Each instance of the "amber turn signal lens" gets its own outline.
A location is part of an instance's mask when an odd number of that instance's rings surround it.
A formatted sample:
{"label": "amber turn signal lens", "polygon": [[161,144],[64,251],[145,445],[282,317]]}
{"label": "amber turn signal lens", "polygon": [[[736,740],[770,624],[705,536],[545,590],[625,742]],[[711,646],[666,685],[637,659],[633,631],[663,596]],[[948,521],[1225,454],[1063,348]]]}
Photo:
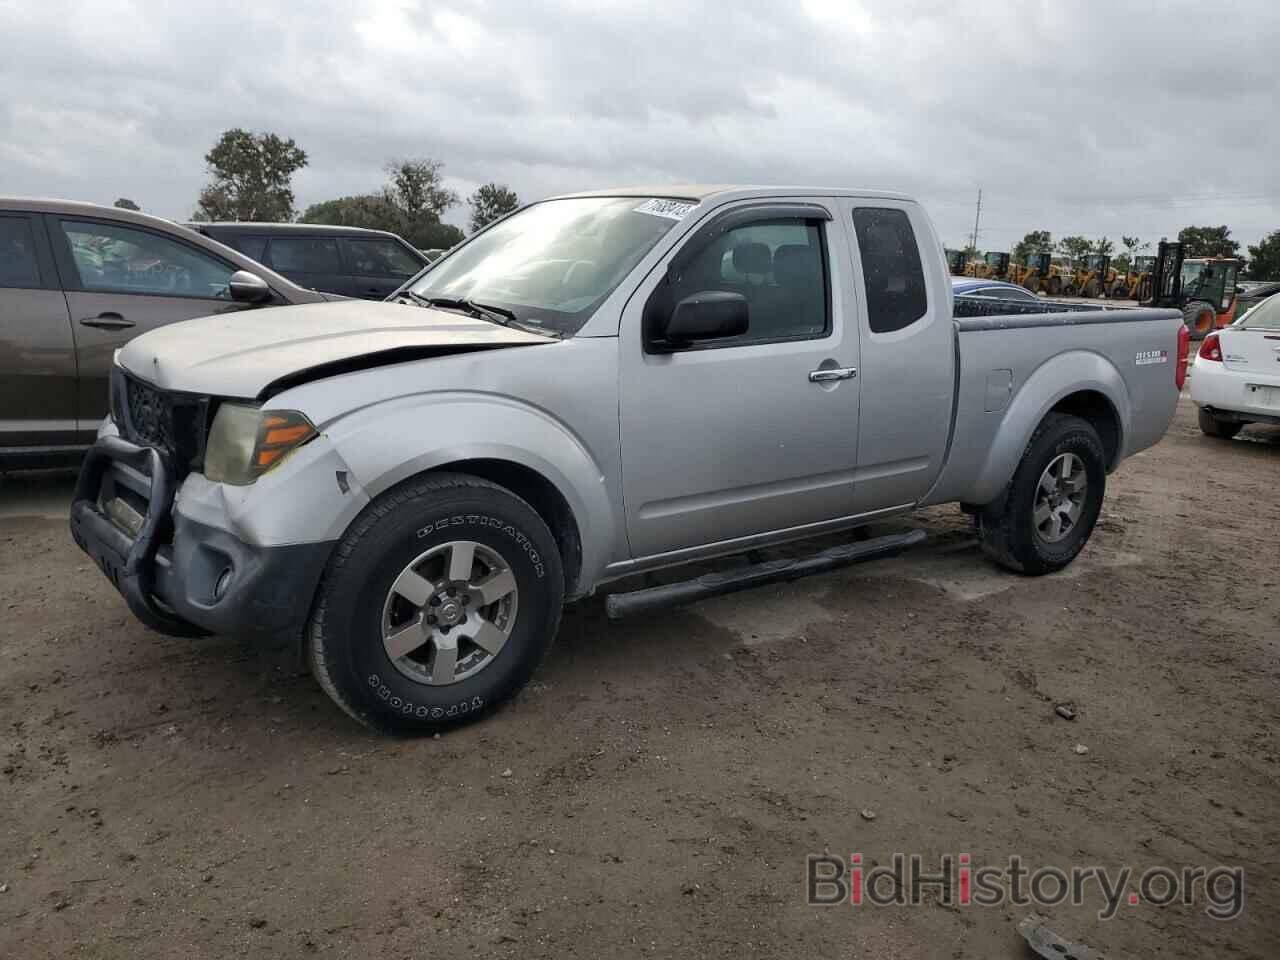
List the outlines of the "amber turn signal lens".
{"label": "amber turn signal lens", "polygon": [[253,457],[253,468],[260,474],[276,464],[286,455],[307,442],[317,435],[315,428],[304,415],[296,411],[274,411],[263,413],[260,433]]}

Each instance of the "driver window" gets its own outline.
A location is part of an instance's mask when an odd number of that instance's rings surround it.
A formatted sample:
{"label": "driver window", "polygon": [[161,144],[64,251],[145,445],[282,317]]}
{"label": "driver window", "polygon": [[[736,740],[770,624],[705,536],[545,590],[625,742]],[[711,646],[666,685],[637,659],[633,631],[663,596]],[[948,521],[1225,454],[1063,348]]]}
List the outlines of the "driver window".
{"label": "driver window", "polygon": [[705,246],[684,267],[671,292],[673,305],[686,297],[705,291],[727,291],[741,294],[748,301],[749,327],[745,335],[713,341],[716,347],[740,345],[749,342],[821,337],[829,330],[822,229],[815,223],[796,218],[753,222],[724,232]]}
{"label": "driver window", "polygon": [[61,220],[60,225],[68,243],[84,290],[217,299],[226,299],[229,295],[228,281],[234,268],[169,238],[146,231],[108,224],[67,220]]}

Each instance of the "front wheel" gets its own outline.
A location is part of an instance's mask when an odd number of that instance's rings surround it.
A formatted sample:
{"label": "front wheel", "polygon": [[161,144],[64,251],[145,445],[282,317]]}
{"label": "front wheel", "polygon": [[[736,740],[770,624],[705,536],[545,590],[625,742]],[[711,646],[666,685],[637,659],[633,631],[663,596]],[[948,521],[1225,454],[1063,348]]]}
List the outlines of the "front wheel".
{"label": "front wheel", "polygon": [[1198,412],[1199,427],[1206,436],[1224,439],[1230,439],[1236,436],[1245,425],[1237,420],[1222,420],[1201,408]]}
{"label": "front wheel", "polygon": [[1105,454],[1098,433],[1089,422],[1073,415],[1050,413],[1035,431],[1013,476],[1002,496],[979,509],[974,518],[984,551],[999,565],[1029,575],[1040,575],[1062,569],[1074,559],[1088,541],[1100,511],[1105,490],[1106,474]]}
{"label": "front wheel", "polygon": [[383,732],[422,734],[442,729],[488,711],[510,697],[526,683],[558,629],[564,584],[558,547],[542,518],[527,503],[503,487],[466,475],[438,474],[412,479],[385,493],[366,508],[337,547],[320,586],[308,628],[307,651],[313,673],[330,697],[355,720]]}

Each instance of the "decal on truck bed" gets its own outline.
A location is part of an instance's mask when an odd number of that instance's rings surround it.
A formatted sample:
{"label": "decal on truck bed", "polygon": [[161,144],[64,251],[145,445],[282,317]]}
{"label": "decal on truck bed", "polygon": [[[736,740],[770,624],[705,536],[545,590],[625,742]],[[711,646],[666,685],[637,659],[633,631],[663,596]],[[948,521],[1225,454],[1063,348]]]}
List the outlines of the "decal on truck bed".
{"label": "decal on truck bed", "polygon": [[1168,362],[1168,351],[1164,350],[1151,350],[1147,351],[1139,351],[1136,355],[1136,365],[1162,364]]}

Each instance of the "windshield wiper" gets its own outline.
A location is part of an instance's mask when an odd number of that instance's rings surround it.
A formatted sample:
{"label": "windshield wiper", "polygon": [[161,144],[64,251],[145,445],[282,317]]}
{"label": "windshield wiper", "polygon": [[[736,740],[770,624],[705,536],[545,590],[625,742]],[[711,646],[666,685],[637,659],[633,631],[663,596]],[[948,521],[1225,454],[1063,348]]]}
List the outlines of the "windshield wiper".
{"label": "windshield wiper", "polygon": [[520,321],[514,312],[506,308],[494,305],[479,303],[469,298],[425,297],[406,291],[417,301],[434,307],[464,311],[475,317],[505,326],[554,337],[560,337],[559,331],[545,329],[539,326]]}

